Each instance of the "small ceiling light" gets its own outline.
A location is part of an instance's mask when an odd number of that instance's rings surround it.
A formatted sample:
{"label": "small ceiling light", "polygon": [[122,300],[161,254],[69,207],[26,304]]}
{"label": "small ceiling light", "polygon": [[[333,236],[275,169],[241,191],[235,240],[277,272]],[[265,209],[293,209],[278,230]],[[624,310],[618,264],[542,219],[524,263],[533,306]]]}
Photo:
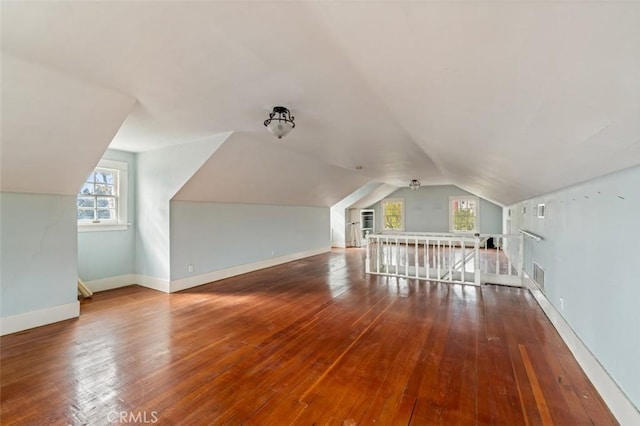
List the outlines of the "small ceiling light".
{"label": "small ceiling light", "polygon": [[263,122],[264,124],[270,132],[280,139],[285,136],[295,127],[294,118],[286,107],[279,106],[275,106],[272,113],[269,114],[269,118]]}
{"label": "small ceiling light", "polygon": [[421,184],[417,179],[412,179],[409,185],[409,186],[412,190],[416,190],[420,188]]}

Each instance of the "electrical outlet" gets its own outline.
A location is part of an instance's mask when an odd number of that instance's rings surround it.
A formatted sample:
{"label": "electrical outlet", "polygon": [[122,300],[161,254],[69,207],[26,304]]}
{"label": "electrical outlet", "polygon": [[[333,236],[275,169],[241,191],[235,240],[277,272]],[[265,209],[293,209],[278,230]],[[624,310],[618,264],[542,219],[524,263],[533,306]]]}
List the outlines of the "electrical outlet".
{"label": "electrical outlet", "polygon": [[193,273],[194,269],[194,268],[193,264],[189,264],[188,267],[188,271],[189,273]]}
{"label": "electrical outlet", "polygon": [[562,312],[564,309],[564,301],[562,297],[561,296],[559,300],[560,302],[560,308]]}
{"label": "electrical outlet", "polygon": [[271,256],[274,256],[274,250],[271,250]]}

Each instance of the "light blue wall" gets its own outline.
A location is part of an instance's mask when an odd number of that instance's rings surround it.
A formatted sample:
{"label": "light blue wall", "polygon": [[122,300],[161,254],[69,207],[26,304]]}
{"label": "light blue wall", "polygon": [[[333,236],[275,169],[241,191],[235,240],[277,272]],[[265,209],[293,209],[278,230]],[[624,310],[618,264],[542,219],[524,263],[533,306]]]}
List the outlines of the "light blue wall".
{"label": "light blue wall", "polygon": [[503,233],[503,209],[502,207],[487,200],[480,198],[480,212],[479,225],[481,233],[490,234],[499,234]]}
{"label": "light blue wall", "polygon": [[[330,247],[330,217],[329,208],[288,206],[171,201],[171,279],[174,280],[268,259],[306,251]],[[194,265],[193,273],[188,272],[189,264]]]}
{"label": "light blue wall", "polygon": [[[638,270],[640,263],[640,167],[635,167],[511,206],[512,230],[524,229],[544,237],[539,243],[525,237],[525,269],[531,276],[533,260],[545,268],[545,295],[636,406],[640,408],[640,369],[637,364],[640,359],[640,282]],[[546,211],[544,220],[533,216],[533,206],[545,202]],[[523,205],[527,206],[526,215],[521,214]],[[560,304],[560,297],[564,302],[564,309]]]}
{"label": "light blue wall", "polygon": [[0,283],[1,291],[0,316],[4,317],[66,304],[77,302],[77,252],[76,223],[76,197],[69,195],[51,195],[8,193],[0,193]]}
{"label": "light blue wall", "polygon": [[382,185],[381,183],[373,182],[362,186],[330,208],[331,234],[331,243],[333,247],[346,247],[346,236],[349,228],[346,224],[350,222],[348,217],[349,213],[348,208],[363,198]]}
{"label": "light blue wall", "polygon": [[141,153],[137,154],[137,220],[135,249],[136,253],[136,270],[138,274],[160,279],[168,282],[170,278],[170,201],[176,193],[193,175],[223,142],[230,135],[225,133],[224,137],[219,136],[203,140]]}
{"label": "light blue wall", "polygon": [[135,227],[134,223],[136,218],[136,154],[112,149],[106,151],[102,158],[110,160],[122,161],[128,163],[128,200],[127,207],[128,221],[133,224],[126,230],[120,231],[106,231],[78,232],[78,269],[80,277],[86,281],[114,277],[136,273],[135,260]]}
{"label": "light blue wall", "polygon": [[[405,188],[399,189],[385,198],[403,198],[405,205],[405,232],[449,232],[449,197],[455,195],[475,195],[452,185],[443,185],[439,186],[424,186],[416,190]],[[502,207],[480,198],[480,233],[502,233]],[[381,201],[372,206],[375,210],[377,232],[382,231]]]}

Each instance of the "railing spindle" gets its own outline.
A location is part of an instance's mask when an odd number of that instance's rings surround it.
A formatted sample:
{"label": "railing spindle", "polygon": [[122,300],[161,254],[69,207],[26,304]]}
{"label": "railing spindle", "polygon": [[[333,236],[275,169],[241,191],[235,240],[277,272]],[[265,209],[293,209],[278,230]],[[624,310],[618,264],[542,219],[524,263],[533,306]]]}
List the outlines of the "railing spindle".
{"label": "railing spindle", "polygon": [[461,279],[462,282],[465,282],[465,278],[466,260],[466,254],[465,247],[466,245],[464,240],[459,241],[461,245],[462,259]]}
{"label": "railing spindle", "polygon": [[508,269],[508,274],[506,275],[512,276],[512,270],[511,272],[512,266],[511,257],[509,256],[505,256],[507,257]]}
{"label": "railing spindle", "polygon": [[449,241],[448,248],[449,253],[448,258],[449,266],[448,264],[449,278],[449,282],[453,281],[453,269],[455,257],[455,254],[452,248],[452,241]]}
{"label": "railing spindle", "polygon": [[414,240],[415,260],[414,258],[415,276],[417,278],[419,278],[419,252],[418,254],[419,248],[419,242],[417,236]]}
{"label": "railing spindle", "polygon": [[426,239],[425,249],[426,263],[426,279],[430,279],[431,274],[430,273],[430,266],[431,262],[429,250],[430,246],[429,239]]}
{"label": "railing spindle", "polygon": [[366,252],[365,267],[365,271],[366,273],[370,273],[371,272],[370,267],[370,257],[371,245],[371,241],[369,241],[366,247]]}
{"label": "railing spindle", "polygon": [[440,279],[441,279],[441,271],[440,273],[441,267],[441,255],[440,244],[440,240],[437,240],[437,278]]}
{"label": "railing spindle", "polygon": [[389,243],[389,239],[387,236],[386,240],[385,249],[385,255],[384,259],[385,259],[384,263],[385,273],[389,274],[390,272],[391,258],[391,246]]}
{"label": "railing spindle", "polygon": [[408,248],[409,250],[408,238],[405,238],[405,276],[409,277],[409,255]]}
{"label": "railing spindle", "polygon": [[396,237],[395,240],[395,274],[398,275],[399,273],[399,250],[398,237]]}
{"label": "railing spindle", "polygon": [[[499,248],[496,248],[496,253],[495,251],[496,257],[496,274],[500,274],[500,252]],[[497,241],[495,239],[493,243],[497,245]]]}
{"label": "railing spindle", "polygon": [[480,258],[479,260],[480,252],[480,239],[477,233],[474,238],[474,249],[475,253],[474,264],[474,283],[479,286],[481,283]]}
{"label": "railing spindle", "polygon": [[428,251],[428,239],[425,239],[424,241],[423,260],[423,264],[425,268],[425,278],[428,279],[428,269],[427,264],[428,255],[427,257]]}

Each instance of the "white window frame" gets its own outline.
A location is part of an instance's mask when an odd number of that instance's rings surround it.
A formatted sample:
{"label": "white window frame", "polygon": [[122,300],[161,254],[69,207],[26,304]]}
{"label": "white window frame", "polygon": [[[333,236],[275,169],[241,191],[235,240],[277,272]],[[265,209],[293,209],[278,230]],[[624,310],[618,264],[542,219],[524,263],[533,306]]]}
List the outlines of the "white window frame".
{"label": "white window frame", "polygon": [[[449,230],[451,233],[468,234],[473,234],[479,232],[480,215],[480,201],[478,197],[474,196],[468,196],[463,195],[459,196],[449,196]],[[454,214],[453,205],[454,201],[471,201],[475,202],[476,208],[475,216],[474,221],[474,229],[470,231],[464,231],[454,230]]]}
{"label": "white window frame", "polygon": [[[401,232],[405,230],[405,202],[404,198],[388,198],[381,201],[381,215],[382,227],[383,231],[401,231]],[[399,229],[386,227],[385,218],[385,208],[383,204],[387,202],[396,203],[402,203],[401,212],[401,226]]]}
{"label": "white window frame", "polygon": [[113,220],[97,222],[83,221],[77,220],[78,228],[78,232],[107,231],[120,231],[128,229],[128,211],[127,207],[128,195],[128,163],[120,161],[102,159],[91,173],[94,173],[96,169],[117,170],[116,195],[117,220]]}

